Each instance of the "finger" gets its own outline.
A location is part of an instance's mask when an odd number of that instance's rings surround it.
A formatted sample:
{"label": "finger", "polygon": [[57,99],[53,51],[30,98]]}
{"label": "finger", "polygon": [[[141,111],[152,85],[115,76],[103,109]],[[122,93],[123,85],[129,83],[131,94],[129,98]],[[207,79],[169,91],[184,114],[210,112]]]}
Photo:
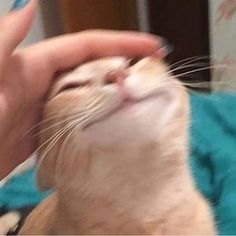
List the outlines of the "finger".
{"label": "finger", "polygon": [[48,65],[54,70],[70,68],[88,60],[94,59],[107,56],[125,56],[129,57],[140,56],[144,56],[154,52],[161,47],[158,37],[153,36],[140,33],[107,31],[85,31],[85,32],[64,36],[49,40],[43,42],[25,49],[24,52],[25,56],[31,59],[35,59]]}
{"label": "finger", "polygon": [[0,64],[2,69],[3,67],[2,63],[6,61],[7,57],[9,57],[13,51],[17,46],[25,37],[31,25],[33,18],[36,6],[36,0],[31,0],[25,7],[21,9],[15,10],[14,9],[5,16],[1,18],[0,19],[0,29],[1,33],[0,38]]}
{"label": "finger", "polygon": [[110,31],[87,31],[79,33],[60,37],[46,41],[30,47],[22,52],[31,65],[31,69],[36,64],[48,69],[49,74],[54,73],[59,70],[64,70],[78,65],[79,64],[88,60],[106,56],[123,56],[132,57],[149,55],[153,53],[161,47],[162,47],[160,38],[156,36],[141,33]]}

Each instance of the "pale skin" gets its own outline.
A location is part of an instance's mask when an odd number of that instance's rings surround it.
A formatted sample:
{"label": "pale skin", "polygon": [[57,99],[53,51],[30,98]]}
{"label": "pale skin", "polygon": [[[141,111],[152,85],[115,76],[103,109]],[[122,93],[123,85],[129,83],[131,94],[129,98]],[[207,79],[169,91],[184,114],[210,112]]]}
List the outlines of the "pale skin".
{"label": "pale skin", "polygon": [[24,161],[34,151],[37,146],[37,141],[33,132],[26,134],[28,130],[37,124],[40,120],[45,98],[56,73],[62,71],[67,70],[83,62],[93,59],[105,56],[110,56],[121,55],[129,57],[139,57],[149,55],[158,51],[161,47],[160,38],[155,36],[141,33],[131,32],[122,32],[93,30],[67,35],[44,41],[26,48],[15,49],[18,45],[25,37],[31,25],[37,3],[37,0],[32,0],[27,6],[22,9],[11,12],[0,19],[0,125],[0,180],[11,172],[16,166]]}

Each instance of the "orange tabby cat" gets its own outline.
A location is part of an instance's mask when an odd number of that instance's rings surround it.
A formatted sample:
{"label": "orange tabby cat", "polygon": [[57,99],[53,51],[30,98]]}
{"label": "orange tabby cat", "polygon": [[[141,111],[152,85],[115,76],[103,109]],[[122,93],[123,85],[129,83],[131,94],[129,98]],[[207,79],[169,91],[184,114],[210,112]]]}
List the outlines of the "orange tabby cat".
{"label": "orange tabby cat", "polygon": [[131,67],[127,59],[119,57],[111,57],[98,60],[84,64],[61,78],[55,83],[45,109],[45,120],[42,126],[41,137],[40,160],[38,164],[38,182],[40,187],[44,189],[55,188],[55,192],[34,210],[22,229],[21,234],[127,234],[177,234],[181,235],[186,234],[211,235],[215,234],[214,222],[207,203],[194,186],[188,165],[188,116],[189,108],[187,91],[170,73],[167,66],[160,60],[153,57],[144,58]]}

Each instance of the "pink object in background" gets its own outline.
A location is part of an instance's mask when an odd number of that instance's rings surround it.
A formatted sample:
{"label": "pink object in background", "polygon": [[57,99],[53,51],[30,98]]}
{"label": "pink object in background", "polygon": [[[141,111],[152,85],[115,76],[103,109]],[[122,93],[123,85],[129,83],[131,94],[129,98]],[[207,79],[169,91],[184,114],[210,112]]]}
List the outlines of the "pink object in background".
{"label": "pink object in background", "polygon": [[219,5],[218,10],[219,17],[218,21],[219,21],[223,20],[221,19],[228,20],[235,14],[236,10],[236,0],[225,0]]}

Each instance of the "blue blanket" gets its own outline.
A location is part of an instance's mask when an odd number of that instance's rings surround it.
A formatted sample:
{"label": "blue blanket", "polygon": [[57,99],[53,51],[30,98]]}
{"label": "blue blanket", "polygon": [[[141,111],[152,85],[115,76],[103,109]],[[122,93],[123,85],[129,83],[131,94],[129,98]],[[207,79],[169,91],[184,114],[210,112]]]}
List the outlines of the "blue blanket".
{"label": "blue blanket", "polygon": [[[192,118],[191,133],[191,147],[190,164],[192,168],[192,173],[195,178],[197,187],[211,203],[218,227],[219,234],[236,234],[236,95],[225,94],[195,95],[191,95]],[[10,210],[16,208],[28,205],[33,205],[39,203],[48,194],[38,192],[35,186],[34,177],[34,168],[20,176],[14,178],[5,186],[0,191],[0,205]]]}
{"label": "blue blanket", "polygon": [[213,209],[218,227],[219,234],[223,235],[236,234],[236,95],[224,94],[214,94],[210,96],[196,95],[191,97],[192,113],[191,142],[192,151],[190,162],[197,185],[206,198],[208,198],[212,204]]}

